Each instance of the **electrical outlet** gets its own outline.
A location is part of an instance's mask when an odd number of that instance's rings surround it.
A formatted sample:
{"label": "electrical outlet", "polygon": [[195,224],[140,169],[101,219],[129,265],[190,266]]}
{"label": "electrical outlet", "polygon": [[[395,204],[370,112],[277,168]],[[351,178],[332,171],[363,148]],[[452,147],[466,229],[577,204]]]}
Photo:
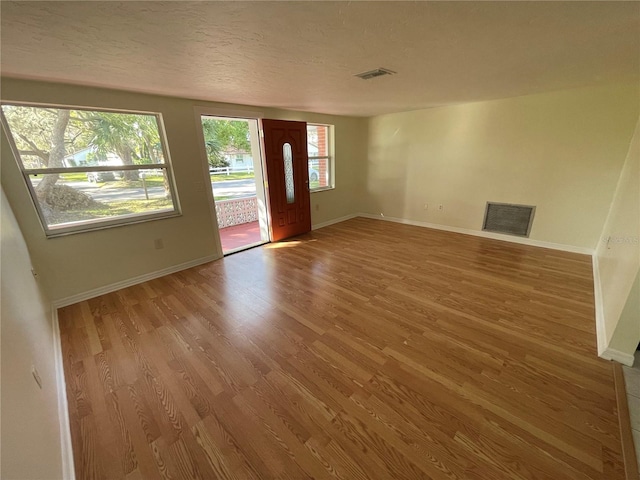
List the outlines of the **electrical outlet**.
{"label": "electrical outlet", "polygon": [[445,210],[444,209],[444,205],[443,204],[439,204],[438,206],[438,210],[441,211]]}
{"label": "electrical outlet", "polygon": [[315,210],[318,211],[319,211],[320,207],[320,205],[318,204],[315,205]]}
{"label": "electrical outlet", "polygon": [[31,370],[33,377],[40,389],[42,389],[42,380],[36,368],[32,364]]}
{"label": "electrical outlet", "polygon": [[423,207],[424,210],[428,210],[428,205],[426,202]]}
{"label": "electrical outlet", "polygon": [[154,248],[157,249],[162,249],[164,248],[164,244],[162,239],[160,238],[154,240]]}

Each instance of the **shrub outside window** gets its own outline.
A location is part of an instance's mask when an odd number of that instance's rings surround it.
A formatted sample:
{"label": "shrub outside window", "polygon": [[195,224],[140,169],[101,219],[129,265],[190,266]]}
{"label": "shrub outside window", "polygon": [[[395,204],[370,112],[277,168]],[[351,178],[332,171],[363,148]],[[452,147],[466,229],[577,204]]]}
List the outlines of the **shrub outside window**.
{"label": "shrub outside window", "polygon": [[309,164],[309,179],[310,191],[318,191],[334,188],[334,180],[332,146],[332,140],[333,126],[329,125],[307,124],[307,131],[308,154]]}
{"label": "shrub outside window", "polygon": [[120,112],[74,108],[25,105],[2,103],[2,122],[47,236],[67,234],[178,215],[179,211],[160,115],[155,113]]}

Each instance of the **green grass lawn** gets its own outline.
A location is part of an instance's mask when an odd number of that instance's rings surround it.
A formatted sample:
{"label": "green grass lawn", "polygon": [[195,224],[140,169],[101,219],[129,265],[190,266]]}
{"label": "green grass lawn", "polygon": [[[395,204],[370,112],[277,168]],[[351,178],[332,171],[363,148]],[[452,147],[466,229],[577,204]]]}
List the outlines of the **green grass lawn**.
{"label": "green grass lawn", "polygon": [[[116,181],[111,181],[100,183],[101,188],[131,188],[142,187],[142,179],[135,181],[126,181],[122,180]],[[253,173],[249,174],[245,173],[233,173],[229,175],[210,175],[211,181],[214,182],[218,182],[232,180],[236,180],[251,179],[255,178]],[[160,186],[164,185],[162,176],[149,176],[145,179],[147,187]]]}
{"label": "green grass lawn", "polygon": [[66,182],[86,182],[87,178],[86,173],[80,172],[75,172],[73,173],[68,173],[60,174],[60,178]]}
{"label": "green grass lawn", "polygon": [[54,212],[49,221],[54,224],[76,221],[88,220],[100,218],[113,217],[124,215],[151,213],[161,210],[172,209],[172,204],[171,200],[162,198],[163,199],[114,201],[110,203],[99,202],[98,204],[85,208]]}
{"label": "green grass lawn", "polygon": [[[170,199],[157,199],[143,200],[143,199],[106,202],[100,202],[90,207],[76,209],[64,211],[54,211],[48,221],[53,225],[68,222],[114,217],[125,215],[152,213],[161,210],[165,210],[172,209],[172,203]],[[232,199],[232,196],[216,196],[214,200],[218,201]],[[115,182],[107,182],[107,184],[112,184]]]}
{"label": "green grass lawn", "polygon": [[[115,181],[99,182],[100,188],[143,188],[143,183],[142,179],[133,181],[121,180]],[[164,186],[164,176],[149,176],[145,178],[145,181],[147,188],[160,186]]]}
{"label": "green grass lawn", "polygon": [[[233,180],[238,180],[251,179],[255,178],[255,174],[253,172],[249,173],[243,172],[235,172],[228,175],[224,174],[210,175],[211,181],[214,182],[219,182]],[[102,188],[106,187],[111,188],[142,187],[142,180],[130,182],[130,181],[119,180],[117,181],[98,182],[98,185]],[[82,172],[76,172],[74,173],[65,173],[60,175],[61,179],[68,183],[75,182],[88,182],[86,173]],[[145,178],[148,187],[155,186],[163,186],[163,176],[149,176]]]}
{"label": "green grass lawn", "polygon": [[129,200],[113,202],[91,209],[84,210],[85,213],[91,215],[91,218],[106,216],[114,216],[132,214],[148,213],[157,210],[172,208],[171,200],[162,198],[164,199],[138,200]]}
{"label": "green grass lawn", "polygon": [[243,172],[233,172],[228,175],[224,174],[215,174],[217,175],[210,174],[211,180],[213,182],[218,182],[232,180],[236,180],[251,179],[255,178],[254,172],[249,173]]}

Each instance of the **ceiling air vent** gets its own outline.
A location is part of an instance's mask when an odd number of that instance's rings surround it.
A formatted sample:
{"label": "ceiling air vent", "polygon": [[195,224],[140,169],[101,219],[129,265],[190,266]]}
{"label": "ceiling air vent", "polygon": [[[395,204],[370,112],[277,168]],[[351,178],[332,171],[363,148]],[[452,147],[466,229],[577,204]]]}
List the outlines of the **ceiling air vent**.
{"label": "ceiling air vent", "polygon": [[396,72],[383,68],[379,68],[377,69],[361,73],[354,75],[362,79],[367,80],[381,76],[388,75],[392,75],[396,73]]}
{"label": "ceiling air vent", "polygon": [[525,237],[529,236],[530,231],[535,211],[536,206],[530,206],[510,204],[487,202],[483,226],[482,230]]}

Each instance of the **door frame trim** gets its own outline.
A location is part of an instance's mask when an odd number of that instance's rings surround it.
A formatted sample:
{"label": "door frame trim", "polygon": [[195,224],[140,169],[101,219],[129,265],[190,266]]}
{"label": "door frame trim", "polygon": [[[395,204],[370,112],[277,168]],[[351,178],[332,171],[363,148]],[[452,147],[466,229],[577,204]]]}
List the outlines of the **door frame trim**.
{"label": "door frame trim", "polygon": [[[196,126],[196,132],[198,144],[198,149],[200,153],[203,184],[212,223],[215,229],[214,239],[215,253],[217,258],[221,258],[224,256],[220,236],[213,192],[210,183],[208,163],[205,147],[204,133],[201,121],[202,116],[212,116],[256,120],[258,123],[258,129],[261,130],[261,120],[264,116],[263,112],[238,109],[228,109],[196,105],[194,108],[194,119]],[[258,135],[261,149],[263,142],[259,132]],[[200,186],[196,184],[194,187],[197,191]]]}

